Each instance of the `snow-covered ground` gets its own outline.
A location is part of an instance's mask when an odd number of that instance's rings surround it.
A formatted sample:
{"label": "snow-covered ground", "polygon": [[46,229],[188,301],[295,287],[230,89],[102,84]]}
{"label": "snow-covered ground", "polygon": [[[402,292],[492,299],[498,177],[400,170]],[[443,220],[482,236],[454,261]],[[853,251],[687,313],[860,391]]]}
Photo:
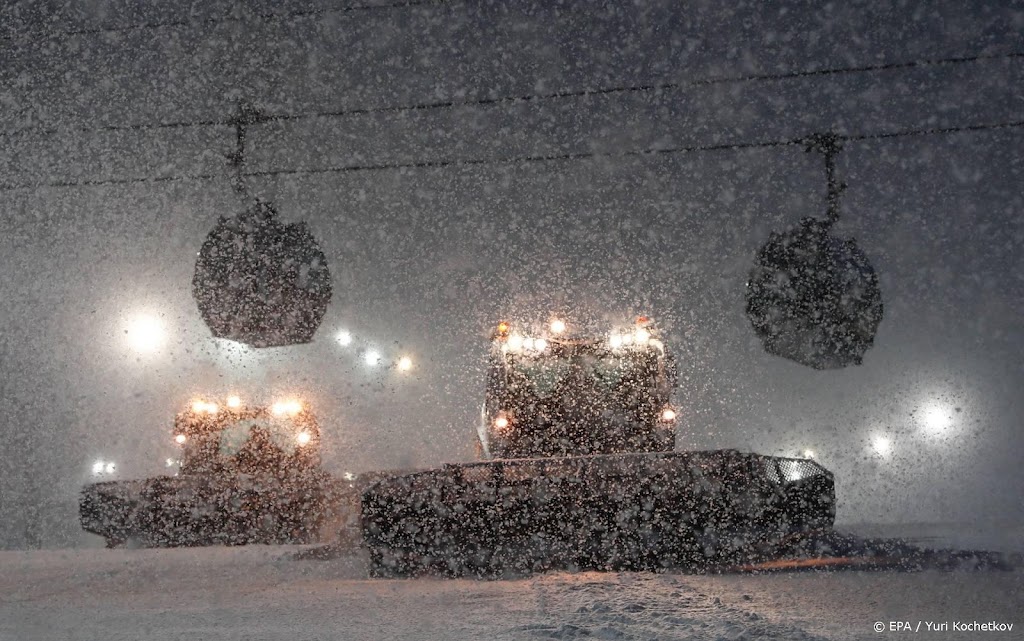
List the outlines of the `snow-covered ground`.
{"label": "snow-covered ground", "polygon": [[[693,575],[682,573],[553,573],[506,581],[428,578],[405,580],[368,580],[364,555],[359,550],[327,561],[295,560],[296,548],[253,547],[158,550],[105,550],[87,549],[0,553],[0,640],[228,639],[301,641],[319,639],[701,639],[1020,639],[1024,636],[1024,572],[807,572],[761,575]],[[1009,632],[953,631],[953,622],[1013,623]],[[875,622],[923,623],[918,633],[874,632]],[[925,622],[949,623],[950,631],[929,633]],[[1020,550],[1019,528],[1005,540]]]}

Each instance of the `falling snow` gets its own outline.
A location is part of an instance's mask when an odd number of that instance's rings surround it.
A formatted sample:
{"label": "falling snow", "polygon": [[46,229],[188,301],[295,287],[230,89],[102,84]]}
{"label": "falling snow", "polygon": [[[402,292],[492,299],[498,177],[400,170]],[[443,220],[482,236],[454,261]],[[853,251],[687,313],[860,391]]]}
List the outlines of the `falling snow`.
{"label": "falling snow", "polygon": [[996,621],[1016,626],[985,638],[1018,638],[1022,600],[1024,356],[1024,202],[1022,173],[1024,12],[1015,2],[899,4],[493,2],[478,0],[39,3],[17,0],[0,5],[0,202],[0,329],[0,639],[190,638],[878,639],[873,623]]}

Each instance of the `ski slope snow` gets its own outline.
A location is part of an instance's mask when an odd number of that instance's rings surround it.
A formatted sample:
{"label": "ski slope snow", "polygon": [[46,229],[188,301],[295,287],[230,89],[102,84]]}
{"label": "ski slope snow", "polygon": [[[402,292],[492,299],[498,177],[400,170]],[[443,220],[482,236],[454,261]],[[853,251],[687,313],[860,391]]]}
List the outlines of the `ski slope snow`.
{"label": "ski slope snow", "polygon": [[[297,547],[248,547],[151,550],[82,549],[0,553],[0,641],[54,640],[281,640],[576,639],[671,640],[675,639],[784,640],[825,639],[987,639],[995,641],[1024,638],[1024,573],[1017,571],[830,572],[706,575],[680,573],[551,573],[509,580],[423,578],[403,580],[367,579],[367,558],[358,550],[326,560],[297,560]],[[1014,625],[1009,631],[890,632],[889,626],[920,623],[991,622]],[[873,629],[880,621],[887,627],[881,634]]]}

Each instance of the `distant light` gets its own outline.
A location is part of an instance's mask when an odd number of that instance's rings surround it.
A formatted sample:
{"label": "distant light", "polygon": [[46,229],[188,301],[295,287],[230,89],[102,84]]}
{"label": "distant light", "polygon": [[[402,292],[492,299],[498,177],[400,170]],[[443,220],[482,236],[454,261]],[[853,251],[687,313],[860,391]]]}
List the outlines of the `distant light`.
{"label": "distant light", "polygon": [[231,408],[237,408],[241,406],[241,398],[238,396],[229,396],[226,401],[227,406]]}
{"label": "distant light", "polygon": [[342,346],[348,346],[353,342],[353,338],[350,332],[346,330],[340,330],[336,336],[337,342]]}
{"label": "distant light", "polygon": [[348,472],[343,473],[343,478],[348,481],[352,481],[356,479],[356,475],[354,473]]}
{"label": "distant light", "polygon": [[368,350],[364,356],[364,360],[366,364],[370,366],[374,366],[381,362],[381,356],[379,352],[372,350]]}
{"label": "distant light", "polygon": [[176,459],[171,458],[167,458],[165,461],[166,467],[172,467],[176,465],[177,463]]}
{"label": "distant light", "polygon": [[892,448],[890,439],[881,435],[877,435],[872,438],[871,445],[874,452],[882,457],[887,457],[891,454]]}
{"label": "distant light", "polygon": [[183,445],[187,440],[187,436],[184,434],[177,434],[174,438],[175,442],[180,445]]}
{"label": "distant light", "polygon": [[809,449],[805,449],[802,453],[802,457],[806,459],[814,459],[815,455],[814,451]]}
{"label": "distant light", "polygon": [[301,431],[296,435],[296,440],[299,446],[304,446],[308,444],[311,440],[311,436],[309,432],[305,431]]}
{"label": "distant light", "polygon": [[561,334],[565,332],[567,328],[566,323],[560,319],[553,319],[550,324],[550,331],[554,334]]}
{"label": "distant light", "polygon": [[407,356],[402,356],[399,360],[397,364],[397,369],[400,371],[408,371],[412,369],[413,362],[411,358]]}
{"label": "distant light", "polygon": [[925,429],[932,434],[940,434],[953,424],[953,420],[951,414],[948,408],[939,404],[932,404],[924,410],[922,418]]}
{"label": "distant light", "polygon": [[158,317],[150,314],[140,314],[130,319],[124,331],[129,345],[135,351],[146,353],[152,353],[157,351],[164,345],[166,338],[164,324]]}

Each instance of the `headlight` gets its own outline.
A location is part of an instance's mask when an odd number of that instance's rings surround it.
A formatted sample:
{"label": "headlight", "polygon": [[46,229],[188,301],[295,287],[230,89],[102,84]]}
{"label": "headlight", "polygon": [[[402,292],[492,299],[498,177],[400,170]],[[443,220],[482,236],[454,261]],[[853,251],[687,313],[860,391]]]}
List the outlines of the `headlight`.
{"label": "headlight", "polygon": [[494,419],[494,425],[499,431],[503,431],[509,427],[510,421],[508,417],[502,414],[498,416]]}
{"label": "headlight", "polygon": [[522,349],[524,345],[524,337],[520,335],[513,335],[508,338],[507,343],[509,349],[514,351],[518,351]]}
{"label": "headlight", "polygon": [[177,434],[174,438],[175,442],[180,445],[183,445],[187,440],[187,436],[184,434]]}
{"label": "headlight", "polygon": [[103,461],[98,461],[93,464],[92,469],[92,473],[97,475],[102,473],[104,469],[105,465]]}
{"label": "headlight", "polygon": [[338,343],[342,346],[347,346],[351,344],[353,339],[351,333],[347,331],[343,330],[336,335],[336,339]]}
{"label": "headlight", "polygon": [[609,345],[612,349],[616,349],[621,347],[623,343],[623,337],[618,333],[612,333],[609,337]]}
{"label": "headlight", "polygon": [[542,352],[546,350],[548,346],[548,341],[542,338],[537,338],[534,343],[534,347],[538,352]]}
{"label": "headlight", "polygon": [[397,364],[397,369],[400,371],[407,371],[411,370],[413,363],[410,357],[405,356],[400,358]]}
{"label": "headlight", "polygon": [[667,408],[662,409],[661,416],[661,420],[664,422],[672,422],[676,420],[677,416],[677,412],[672,408]]}
{"label": "headlight", "polygon": [[566,323],[559,319],[553,319],[550,324],[550,331],[554,334],[560,334],[565,332],[567,328]]}
{"label": "headlight", "polygon": [[381,361],[381,357],[380,353],[374,350],[368,350],[364,355],[364,362],[369,366],[373,366],[377,365]]}
{"label": "headlight", "polygon": [[649,331],[643,328],[637,328],[634,333],[634,342],[638,345],[646,345],[649,340],[650,340],[651,336]]}
{"label": "headlight", "polygon": [[303,446],[307,445],[311,441],[311,437],[310,433],[306,431],[302,431],[297,434],[296,439],[299,446]]}
{"label": "headlight", "polygon": [[229,396],[226,401],[227,406],[230,408],[239,408],[241,405],[241,400],[239,396]]}

